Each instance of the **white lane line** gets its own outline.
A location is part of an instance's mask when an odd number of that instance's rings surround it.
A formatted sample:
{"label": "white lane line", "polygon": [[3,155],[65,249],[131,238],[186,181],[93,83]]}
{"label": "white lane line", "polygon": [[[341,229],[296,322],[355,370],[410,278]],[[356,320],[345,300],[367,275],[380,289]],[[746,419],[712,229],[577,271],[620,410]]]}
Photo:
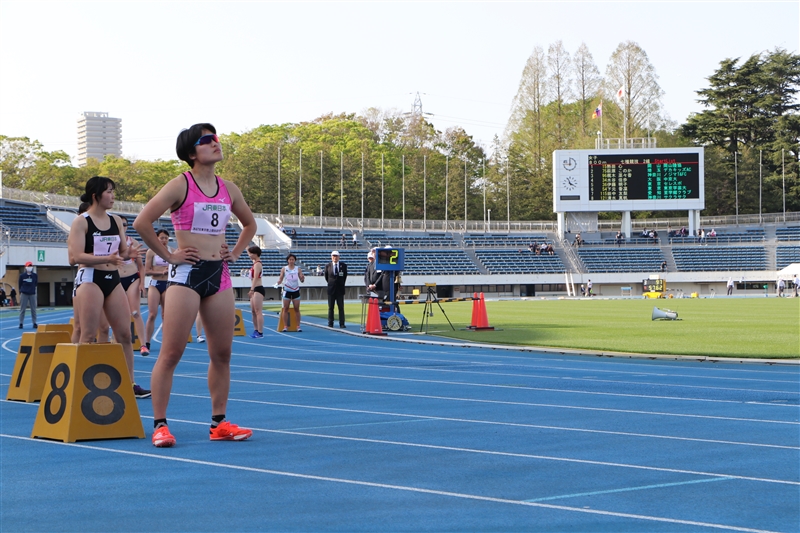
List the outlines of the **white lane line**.
{"label": "white lane line", "polygon": [[[234,355],[262,360],[267,359],[271,360],[303,363],[319,365],[331,365],[376,368],[383,370],[405,370],[417,372],[422,372],[460,374],[476,375],[486,377],[502,377],[525,378],[548,380],[579,381],[584,381],[592,383],[609,383],[627,385],[669,387],[742,392],[795,394],[800,398],[800,391],[794,390],[777,390],[722,387],[703,385],[695,385],[655,382],[615,380],[534,374],[490,372],[471,370],[452,369],[412,366],[387,365],[313,359],[307,359],[287,358],[254,354],[236,353]],[[795,385],[799,384],[794,381],[786,381]],[[636,374],[646,376],[647,374],[637,373]],[[322,354],[328,354],[328,352],[318,352]]]}
{"label": "white lane line", "polygon": [[[399,340],[395,338],[379,337],[361,337],[345,334],[339,341],[329,341],[297,336],[291,337],[299,341],[336,347],[335,353],[344,352],[351,354],[355,351],[347,348],[362,349],[371,341],[375,343],[382,342],[381,352],[386,353],[391,351],[400,352],[453,355],[453,351],[471,357],[491,357],[492,359],[515,360],[526,363],[542,360],[549,364],[529,365],[546,369],[559,369],[563,367],[549,367],[552,362],[576,364],[586,364],[591,367],[607,367],[612,361],[607,358],[600,360],[588,359],[599,355],[594,353],[574,354],[584,357],[565,356],[552,347],[542,347],[543,351],[537,351],[537,347],[526,347],[507,345],[500,346],[510,352],[517,351],[528,355],[511,355],[500,352],[494,346],[481,344],[448,343],[436,341],[429,341],[418,339],[403,339],[399,342],[386,342]],[[798,369],[791,366],[787,369],[771,366],[768,370],[762,369],[763,363],[754,363],[760,366],[752,368],[716,367],[714,371],[738,374],[757,374],[765,372],[794,376],[798,376]],[[655,368],[653,364],[641,363],[625,358],[628,354],[618,354],[626,368],[642,367],[651,370]],[[688,366],[682,362],[667,360],[670,369],[697,370],[697,365]],[[288,346],[284,349],[301,351],[308,348]],[[280,337],[280,333],[268,329],[264,332]],[[407,346],[410,345],[424,346],[425,350]],[[353,338],[366,342],[346,342]],[[584,368],[583,371],[595,371],[595,368]],[[568,370],[581,370],[570,366]],[[486,351],[486,355],[474,352]],[[251,344],[246,341],[234,341]],[[605,370],[613,373],[615,370]],[[532,355],[538,359],[531,359]],[[395,358],[387,355],[386,358]],[[793,360],[787,360],[790,364]]]}
{"label": "white lane line", "polygon": [[[272,405],[285,407],[365,414],[425,419],[468,424],[477,424],[520,428],[595,434],[652,439],[669,440],[688,442],[695,442],[777,449],[800,450],[800,446],[791,446],[771,444],[733,441],[641,433],[615,431],[583,428],[578,428],[486,420],[434,416],[417,414],[374,411],[293,404],[236,398],[229,398],[229,403],[234,402],[248,403],[262,405]],[[173,392],[171,396],[180,396],[194,398],[211,399],[207,395],[182,394]],[[205,379],[202,375],[191,379]]]}
{"label": "white lane line", "polygon": [[[456,381],[433,380],[354,374],[348,374],[289,369],[273,367],[255,367],[231,364],[232,370],[243,368],[258,372],[292,373],[342,377],[361,379],[380,380],[457,386],[506,389],[588,395],[593,395],[630,398],[704,402],[709,403],[738,404],[744,403],[749,404],[768,405],[774,407],[790,407],[796,411],[798,405],[790,404],[775,404],[763,402],[743,402],[739,400],[727,400],[700,398],[649,395],[576,390],[501,384],[479,383]],[[260,383],[256,381],[239,380],[231,380],[246,383]]]}
{"label": "white lane line", "polygon": [[[599,373],[662,377],[676,377],[692,379],[702,379],[797,384],[797,379],[788,380],[760,379],[745,377],[730,377],[711,375],[707,373],[691,375],[653,372],[652,365],[648,371],[638,370],[629,371],[617,369],[608,369],[608,360],[590,366],[603,365],[607,368],[588,368],[573,366],[569,367],[555,366],[544,364],[522,364],[522,362],[530,363],[531,359],[522,358],[520,363],[508,363],[493,361],[474,361],[474,353],[469,354],[470,358],[464,359],[449,359],[410,357],[391,355],[382,355],[377,353],[361,354],[354,351],[346,351],[348,356],[362,358],[396,360],[425,363],[438,362],[450,364],[469,364],[479,366],[500,366],[521,367],[525,369],[552,370],[585,373]],[[293,351],[305,353],[317,353],[330,356],[331,350],[311,350],[303,346],[287,346],[282,348],[286,351]],[[363,349],[364,345],[351,345],[321,341],[312,341],[337,346],[336,352],[341,354],[341,349],[348,346]],[[241,353],[235,353],[239,355],[296,361],[307,361],[304,359],[282,358]],[[437,354],[434,350],[415,350],[405,349],[414,353]],[[234,341],[247,345],[258,344],[246,341]],[[797,377],[799,373],[789,371],[788,375]],[[488,354],[484,357],[497,358],[495,354]],[[751,371],[750,373],[763,374],[764,371]],[[386,369],[386,365],[375,365]],[[453,355],[452,353],[442,352],[447,355]],[[719,371],[719,367],[715,367],[714,371]],[[626,368],[635,363],[628,363]],[[357,364],[344,362],[340,364]]]}
{"label": "white lane line", "polygon": [[655,489],[703,483],[722,481],[733,479],[728,477],[721,477],[717,478],[693,480],[681,482],[655,484],[651,485],[604,490],[570,494],[524,500],[530,502],[538,502],[581,497],[594,496],[608,494]]}
{"label": "white lane line", "polygon": [[98,446],[42,440],[3,434],[0,437],[97,451],[205,466],[315,481],[338,483],[366,487],[424,494],[454,498],[533,507],[603,516],[609,516],[647,521],[686,525],[752,533],[778,533],[767,530],[748,528],[722,524],[685,520],[663,517],[580,508],[519,500],[515,500],[448,491],[430,489],[408,486],[315,475],[245,466],[149,453],[120,450]]}
{"label": "white lane line", "polygon": [[[232,383],[240,383],[266,385],[284,388],[319,390],[363,394],[381,395],[466,402],[538,407],[632,414],[638,414],[650,416],[664,416],[718,420],[781,424],[800,425],[800,421],[794,420],[785,421],[781,420],[732,417],[651,411],[631,410],[541,403],[508,401],[458,397],[367,390],[359,389],[348,389],[262,381],[232,379]],[[667,399],[692,400],[701,402],[726,403],[742,403],[734,400],[715,400],[667,397]],[[539,391],[550,391],[557,392],[610,395],[606,393],[562,390],[558,389],[532,389]],[[795,411],[797,406],[789,404],[777,404],[767,403],[763,405],[774,407],[792,407]],[[174,374],[175,377],[193,377],[197,374],[184,372]],[[661,399],[666,398],[640,395],[624,395],[638,398]],[[191,364],[204,365],[204,362],[186,361]],[[251,367],[259,371],[267,371],[259,367]],[[232,365],[232,368],[244,368],[240,365]],[[502,388],[507,386],[497,385]],[[283,369],[276,372],[284,372]],[[521,387],[510,387],[516,389]]]}

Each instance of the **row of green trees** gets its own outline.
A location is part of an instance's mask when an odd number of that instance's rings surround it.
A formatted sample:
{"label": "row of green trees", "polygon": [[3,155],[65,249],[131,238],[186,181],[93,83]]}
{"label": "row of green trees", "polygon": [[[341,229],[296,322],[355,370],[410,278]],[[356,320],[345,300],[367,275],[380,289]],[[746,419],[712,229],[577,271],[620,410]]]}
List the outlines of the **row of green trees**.
{"label": "row of green trees", "polygon": [[[735,214],[738,200],[739,214],[782,211],[785,175],[786,210],[800,211],[800,170],[797,165],[800,124],[796,94],[800,85],[800,56],[780,50],[754,55],[746,60],[726,59],[708,79],[711,86],[696,91],[706,109],[678,127],[663,112],[657,76],[644,51],[633,41],[619,44],[602,76],[585,44],[572,55],[557,41],[546,50],[537,46],[525,65],[503,143],[496,137],[490,146],[481,146],[459,126],[438,132],[422,115],[409,115],[372,108],[360,114],[325,115],[309,122],[261,126],[245,133],[221,135],[225,159],[218,167],[220,174],[237,183],[255,212],[376,218],[481,219],[490,208],[494,219],[532,220],[552,218],[552,151],[570,148],[592,148],[602,119],[604,137],[656,137],[659,147],[700,145],[706,147],[706,215]],[[163,184],[187,168],[181,161],[132,161],[110,157],[76,169],[65,152],[45,152],[39,142],[28,139],[0,136],[0,164],[5,186],[70,195],[80,194],[88,177],[106,175],[118,182],[118,199],[146,202]],[[602,118],[591,116],[600,107]]]}

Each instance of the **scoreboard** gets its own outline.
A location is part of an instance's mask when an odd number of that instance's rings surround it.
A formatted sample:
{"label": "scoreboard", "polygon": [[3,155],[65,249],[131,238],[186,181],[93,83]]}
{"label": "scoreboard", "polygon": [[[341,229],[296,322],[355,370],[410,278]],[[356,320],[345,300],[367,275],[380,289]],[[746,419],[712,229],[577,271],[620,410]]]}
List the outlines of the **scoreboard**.
{"label": "scoreboard", "polygon": [[553,175],[554,211],[559,212],[586,211],[682,210],[704,209],[704,165],[702,148],[667,148],[663,149],[590,150],[563,150],[554,152]]}

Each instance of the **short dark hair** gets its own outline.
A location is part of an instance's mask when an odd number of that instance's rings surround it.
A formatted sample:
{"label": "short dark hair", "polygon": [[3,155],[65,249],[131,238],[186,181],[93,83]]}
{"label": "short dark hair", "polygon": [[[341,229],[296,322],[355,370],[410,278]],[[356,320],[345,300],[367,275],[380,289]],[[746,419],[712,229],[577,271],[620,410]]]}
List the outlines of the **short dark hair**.
{"label": "short dark hair", "polygon": [[112,191],[115,189],[115,185],[114,181],[107,177],[98,176],[94,176],[87,181],[85,187],[85,193],[80,198],[81,202],[86,202],[90,205],[95,204],[95,199],[99,199],[103,192],[106,192],[110,183]]}
{"label": "short dark hair", "polygon": [[162,234],[166,234],[169,238],[170,234],[169,231],[163,228],[161,228],[156,231],[156,235],[157,237]]}
{"label": "short dark hair", "polygon": [[178,158],[186,163],[193,168],[195,160],[190,157],[195,155],[196,151],[195,143],[199,140],[202,135],[204,130],[217,134],[215,127],[209,123],[200,123],[183,130],[179,133],[176,144],[176,150]]}
{"label": "short dark hair", "polygon": [[291,257],[294,257],[296,261],[297,260],[297,256],[295,254],[291,253],[290,253],[286,256],[286,260],[288,263],[288,259]]}
{"label": "short dark hair", "polygon": [[248,252],[260,257],[262,253],[262,251],[260,247],[256,245],[253,245],[247,248]]}

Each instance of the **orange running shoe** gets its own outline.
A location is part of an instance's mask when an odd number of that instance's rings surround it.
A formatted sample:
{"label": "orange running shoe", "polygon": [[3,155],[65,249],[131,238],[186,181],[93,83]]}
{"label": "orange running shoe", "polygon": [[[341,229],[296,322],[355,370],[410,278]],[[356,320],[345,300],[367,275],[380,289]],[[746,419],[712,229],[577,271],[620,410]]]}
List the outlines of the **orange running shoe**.
{"label": "orange running shoe", "polygon": [[152,438],[152,442],[154,446],[159,447],[171,447],[175,445],[176,441],[173,435],[171,435],[167,426],[162,426],[155,430]]}
{"label": "orange running shoe", "polygon": [[245,440],[252,436],[252,431],[248,429],[240,427],[227,421],[224,421],[215,428],[210,428],[210,440],[214,441],[221,440],[234,440],[236,441]]}

